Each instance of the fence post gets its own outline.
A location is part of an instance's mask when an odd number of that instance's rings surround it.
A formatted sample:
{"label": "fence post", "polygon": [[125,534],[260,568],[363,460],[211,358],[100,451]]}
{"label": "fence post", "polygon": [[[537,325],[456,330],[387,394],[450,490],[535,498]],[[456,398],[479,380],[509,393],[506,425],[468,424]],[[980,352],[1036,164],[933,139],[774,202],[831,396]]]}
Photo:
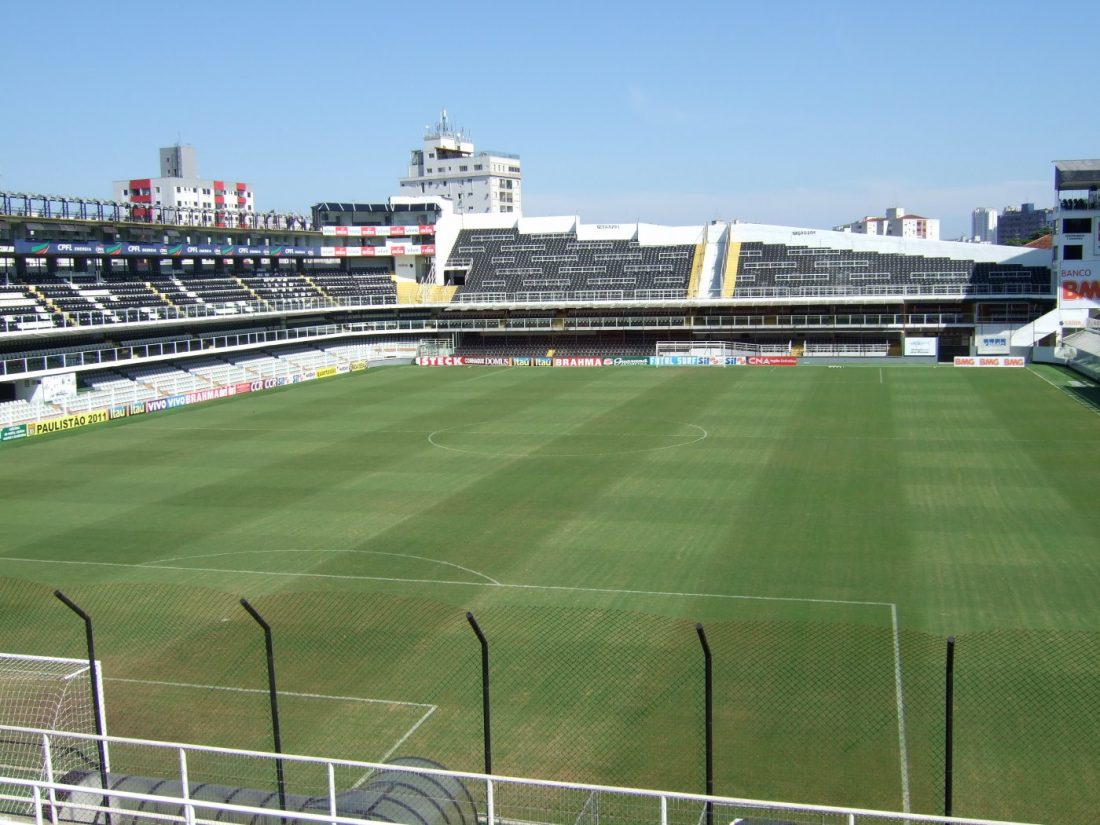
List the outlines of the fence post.
{"label": "fence post", "polygon": [[[705,728],[705,779],[707,796],[713,796],[713,728],[712,659],[711,652],[702,623],[696,623],[695,628],[704,654]],[[709,799],[706,805],[706,825],[712,825],[713,817],[713,806]]]}
{"label": "fence post", "polygon": [[[268,674],[269,692],[274,744],[274,750],[276,754],[282,754],[274,658],[272,634],[271,627],[246,599],[240,598],[240,604],[261,627],[264,631]],[[286,798],[285,787],[284,766],[282,758],[276,758],[276,771],[277,787],[281,811],[286,811]]]}
{"label": "fence post", "polygon": [[[83,620],[85,627],[86,642],[89,665],[89,675],[92,694],[94,722],[97,739],[97,748],[99,760],[99,771],[102,789],[106,791],[109,787],[107,774],[108,766],[102,701],[95,654],[93,623],[89,614],[59,590],[55,590],[53,595]],[[107,825],[111,825],[109,812],[106,816]],[[108,807],[108,800],[104,797],[104,807]]]}
{"label": "fence post", "polygon": [[479,640],[481,649],[482,685],[483,725],[484,762],[484,772],[492,775],[491,724],[490,688],[489,673],[489,652],[487,640],[471,611],[466,611],[466,618]]}
{"label": "fence post", "polygon": [[952,816],[953,766],[953,689],[955,636],[947,638],[945,678],[945,748],[944,783],[944,816]]}

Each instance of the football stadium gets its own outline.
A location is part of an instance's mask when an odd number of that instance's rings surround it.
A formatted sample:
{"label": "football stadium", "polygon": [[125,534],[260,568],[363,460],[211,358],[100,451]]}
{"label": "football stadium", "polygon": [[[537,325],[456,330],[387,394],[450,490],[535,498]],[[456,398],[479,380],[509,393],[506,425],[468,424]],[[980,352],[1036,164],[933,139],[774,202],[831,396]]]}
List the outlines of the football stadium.
{"label": "football stadium", "polygon": [[648,823],[1092,822],[1100,801],[1100,615],[1096,611],[1100,422],[1100,160],[1055,163],[1053,250],[739,223],[674,226],[456,211],[447,198],[406,195],[375,203],[317,202],[308,218],[257,215],[221,203],[211,214],[155,207],[136,180],[129,202],[0,192],[0,485],[4,518],[0,613],[0,818],[14,822],[501,823],[560,825]]}

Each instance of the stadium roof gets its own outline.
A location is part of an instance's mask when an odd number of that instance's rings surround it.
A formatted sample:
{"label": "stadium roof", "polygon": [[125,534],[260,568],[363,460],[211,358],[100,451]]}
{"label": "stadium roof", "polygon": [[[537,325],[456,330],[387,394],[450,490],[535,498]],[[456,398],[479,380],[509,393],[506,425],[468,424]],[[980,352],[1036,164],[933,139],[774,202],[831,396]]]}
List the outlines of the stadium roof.
{"label": "stadium roof", "polygon": [[1055,185],[1057,191],[1100,187],[1100,159],[1084,159],[1080,160],[1070,160],[1054,161],[1055,167]]}

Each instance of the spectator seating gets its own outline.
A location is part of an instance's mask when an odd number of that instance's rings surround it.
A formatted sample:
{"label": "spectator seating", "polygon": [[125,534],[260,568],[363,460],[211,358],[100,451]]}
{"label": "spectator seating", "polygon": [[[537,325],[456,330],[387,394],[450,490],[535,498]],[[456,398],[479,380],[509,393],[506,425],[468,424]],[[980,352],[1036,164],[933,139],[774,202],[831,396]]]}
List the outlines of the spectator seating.
{"label": "spectator seating", "polygon": [[463,297],[496,294],[510,296],[516,300],[569,300],[628,299],[662,297],[687,297],[695,245],[641,246],[634,240],[578,240],[574,233],[520,234],[514,229],[473,230],[465,229],[460,231],[446,268],[452,271],[465,270],[465,285],[458,290],[455,300],[464,301]]}
{"label": "spectator seating", "polygon": [[946,287],[966,293],[987,294],[1029,294],[1050,292],[1050,271],[1047,267],[989,263],[934,257],[750,242],[741,242],[734,297],[752,297],[784,290],[784,294],[813,296],[843,293],[847,294],[942,293]]}

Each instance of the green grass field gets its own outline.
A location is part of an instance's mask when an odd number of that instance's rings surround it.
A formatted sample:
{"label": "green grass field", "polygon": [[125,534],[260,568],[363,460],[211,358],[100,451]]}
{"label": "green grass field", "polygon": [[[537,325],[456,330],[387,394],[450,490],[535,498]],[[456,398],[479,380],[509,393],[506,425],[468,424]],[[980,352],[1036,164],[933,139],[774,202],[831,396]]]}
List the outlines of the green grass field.
{"label": "green grass field", "polygon": [[463,614],[472,609],[492,644],[494,767],[500,773],[688,790],[703,789],[702,659],[693,623],[704,622],[715,657],[717,793],[849,805],[936,812],[942,808],[944,639],[957,634],[955,810],[959,814],[1058,822],[1086,821],[1100,802],[1100,528],[1100,416],[1071,396],[1092,393],[1055,369],[995,370],[907,367],[688,369],[383,368],[13,444],[0,449],[0,651],[82,656],[82,625],[50,593],[57,586],[93,614],[105,675],[109,730],[114,734],[256,748],[269,747],[262,636],[236,600],[246,596],[274,626],[286,751],[365,759],[417,753],[461,769],[481,769],[480,650]]}

